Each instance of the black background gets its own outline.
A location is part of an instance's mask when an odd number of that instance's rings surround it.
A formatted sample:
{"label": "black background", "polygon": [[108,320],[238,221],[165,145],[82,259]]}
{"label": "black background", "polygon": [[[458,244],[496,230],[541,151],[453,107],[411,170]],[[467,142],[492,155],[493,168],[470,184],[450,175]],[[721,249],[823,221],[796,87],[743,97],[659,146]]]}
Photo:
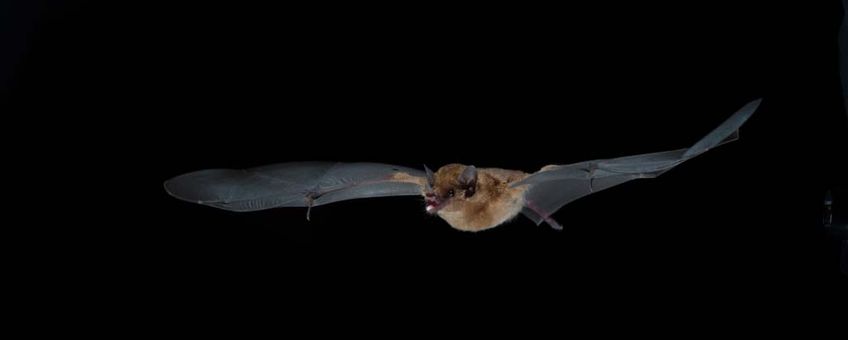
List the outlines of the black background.
{"label": "black background", "polygon": [[[73,213],[89,226],[56,235],[85,235],[93,248],[78,249],[122,272],[144,292],[167,292],[208,302],[206,292],[249,291],[257,285],[287,296],[423,296],[426,291],[449,291],[482,304],[509,294],[513,301],[536,301],[562,308],[580,300],[594,307],[614,302],[640,306],[659,301],[681,306],[810,302],[833,306],[846,295],[846,279],[838,270],[837,242],[820,226],[824,190],[844,185],[847,125],[839,85],[836,34],[841,12],[839,1],[654,4],[581,3],[552,5],[295,5],[177,1],[116,2],[112,1],[30,2],[12,3],[3,76],[14,113],[36,120],[38,130],[62,132],[49,151],[72,160],[59,163],[83,176],[71,201],[87,205]],[[740,140],[696,158],[656,179],[632,182],[574,202],[554,215],[566,230],[556,231],[521,218],[492,230],[474,234],[455,231],[440,219],[425,215],[420,197],[351,201],[315,208],[309,223],[303,208],[238,214],[181,202],[166,196],[161,183],[174,175],[205,168],[240,168],[297,160],[368,161],[434,168],[451,162],[534,171],[543,166],[688,147],[744,104],[762,96],[762,107],[743,127]]]}

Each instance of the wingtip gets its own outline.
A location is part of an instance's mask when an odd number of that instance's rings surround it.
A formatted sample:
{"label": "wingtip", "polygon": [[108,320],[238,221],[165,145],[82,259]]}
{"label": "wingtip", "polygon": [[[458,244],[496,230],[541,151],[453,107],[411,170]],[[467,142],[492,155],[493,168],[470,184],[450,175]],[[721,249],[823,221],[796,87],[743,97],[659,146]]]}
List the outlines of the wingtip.
{"label": "wingtip", "polygon": [[192,199],[182,195],[177,194],[173,184],[175,179],[173,178],[163,182],[163,187],[166,193],[170,196],[179,200],[186,202],[204,205],[208,202],[198,199]]}
{"label": "wingtip", "polygon": [[720,125],[690,148],[683,154],[683,158],[690,158],[698,155],[718,146],[737,139],[739,134],[738,130],[757,110],[763,99],[759,98],[749,102],[739,109]]}
{"label": "wingtip", "polygon": [[178,198],[180,198],[179,197],[175,195],[170,187],[170,185],[172,181],[172,179],[168,179],[168,180],[163,181],[162,186],[166,193],[173,197]]}
{"label": "wingtip", "polygon": [[763,98],[758,98],[746,104],[746,107],[750,106],[755,110],[760,106],[763,100]]}

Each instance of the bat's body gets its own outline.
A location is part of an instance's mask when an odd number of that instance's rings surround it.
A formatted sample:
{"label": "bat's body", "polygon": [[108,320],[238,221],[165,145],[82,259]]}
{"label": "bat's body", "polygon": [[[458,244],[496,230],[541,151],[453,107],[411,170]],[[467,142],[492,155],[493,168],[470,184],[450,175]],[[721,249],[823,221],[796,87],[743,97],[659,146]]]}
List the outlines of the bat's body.
{"label": "bat's body", "polygon": [[[435,183],[432,195],[424,194],[427,201],[426,210],[431,213],[436,213],[453,227],[460,230],[471,231],[479,231],[497,226],[517,216],[521,211],[524,205],[524,196],[528,186],[521,186],[513,187],[512,185],[528,176],[525,172],[492,168],[486,169],[475,169],[477,175],[475,193],[467,198],[468,189],[463,189],[461,184],[454,180],[460,178],[463,172],[471,167],[459,164],[450,164],[442,167],[435,174]],[[451,198],[451,189],[454,193]]]}
{"label": "bat's body", "polygon": [[456,229],[467,231],[480,231],[500,225],[521,213],[538,224],[545,222],[557,229],[563,228],[550,216],[562,206],[579,198],[634,179],[655,177],[691,158],[738,137],[738,129],[758,107],[760,99],[746,105],[713,131],[689,148],[609,159],[594,160],[565,165],[548,165],[532,175],[519,171],[451,164],[443,166],[434,173],[425,167],[425,171],[380,163],[349,163],[305,162],[285,163],[243,170],[215,169],[198,171],[175,177],[164,184],[168,193],[180,199],[232,211],[250,211],[281,207],[311,207],[350,199],[374,197],[420,195],[425,198],[425,211],[438,215]]}

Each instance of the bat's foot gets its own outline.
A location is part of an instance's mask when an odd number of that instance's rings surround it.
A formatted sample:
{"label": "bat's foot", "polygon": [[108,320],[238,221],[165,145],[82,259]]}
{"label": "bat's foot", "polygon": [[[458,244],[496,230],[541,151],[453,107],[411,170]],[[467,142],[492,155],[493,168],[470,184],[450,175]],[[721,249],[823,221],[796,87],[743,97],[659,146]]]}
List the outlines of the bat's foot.
{"label": "bat's foot", "polygon": [[563,226],[556,221],[552,218],[551,217],[547,217],[544,221],[555,230],[563,230]]}
{"label": "bat's foot", "polygon": [[305,197],[305,202],[307,207],[306,218],[307,221],[311,221],[311,210],[314,204],[314,200],[318,196],[313,193],[307,193]]}
{"label": "bat's foot", "polygon": [[539,225],[543,222],[547,223],[551,227],[556,230],[563,230],[563,226],[560,224],[547,214],[543,213],[531,202],[526,202],[526,206],[522,209],[521,213]]}

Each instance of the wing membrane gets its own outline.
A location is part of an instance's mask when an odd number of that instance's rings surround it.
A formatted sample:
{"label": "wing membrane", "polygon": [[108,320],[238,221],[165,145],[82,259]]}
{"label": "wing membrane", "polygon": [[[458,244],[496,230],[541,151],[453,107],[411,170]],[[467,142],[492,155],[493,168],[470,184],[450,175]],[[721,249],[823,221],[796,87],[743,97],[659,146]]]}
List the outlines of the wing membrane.
{"label": "wing membrane", "polygon": [[405,167],[376,163],[293,162],[277,164],[241,170],[227,169],[214,169],[198,171],[178,176],[165,182],[165,190],[174,197],[191,202],[233,211],[251,211],[282,207],[311,207],[351,199],[392,196],[421,195],[424,181],[424,171]]}
{"label": "wing membrane", "polygon": [[762,100],[758,99],[745,105],[715,129],[688,149],[683,149],[621,157],[612,159],[588,161],[566,165],[547,166],[540,171],[512,185],[515,186],[528,185],[523,214],[538,224],[547,222],[556,228],[560,225],[549,217],[563,206],[584,196],[639,178],[653,178],[676,166],[713,148],[738,139],[738,129],[756,110]]}

